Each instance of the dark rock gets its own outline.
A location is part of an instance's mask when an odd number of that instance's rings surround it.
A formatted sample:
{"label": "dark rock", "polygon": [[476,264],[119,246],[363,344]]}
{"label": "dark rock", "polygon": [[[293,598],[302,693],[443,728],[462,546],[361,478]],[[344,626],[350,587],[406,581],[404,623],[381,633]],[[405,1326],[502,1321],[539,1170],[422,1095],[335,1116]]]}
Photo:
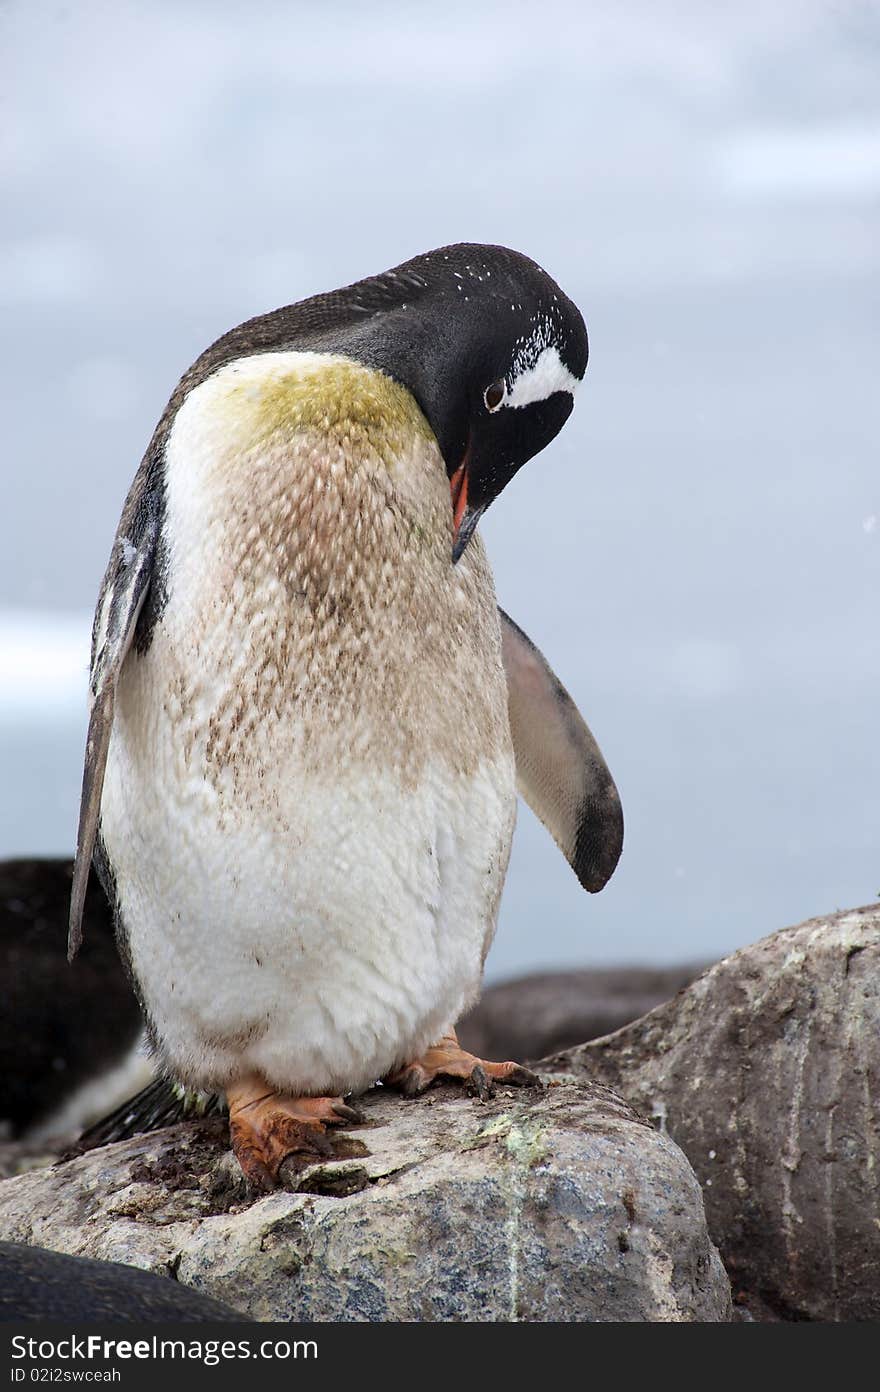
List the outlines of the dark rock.
{"label": "dark rock", "polygon": [[816,919],[774,934],[720,962],[675,999],[613,1035],[557,1055],[543,1066],[608,1084],[677,1141],[688,1156],[702,1184],[710,1230],[726,1264],[736,1295],[756,1317],[829,1321],[880,1320],[880,904]]}
{"label": "dark rock", "polygon": [[704,969],[700,965],[668,968],[628,967],[536,973],[488,987],[476,1007],[461,1021],[457,1031],[464,1046],[482,1058],[531,1061],[611,1032],[640,1017],[690,983]]}
{"label": "dark rock", "polygon": [[116,950],[111,909],[94,875],[91,881],[85,905],[85,944],[73,966],[66,959],[66,938],[72,864],[68,859],[0,861],[0,973],[5,998],[0,1016],[0,1125],[14,1138],[51,1113],[82,1084],[117,1064],[133,1047],[141,1031],[140,1012]]}

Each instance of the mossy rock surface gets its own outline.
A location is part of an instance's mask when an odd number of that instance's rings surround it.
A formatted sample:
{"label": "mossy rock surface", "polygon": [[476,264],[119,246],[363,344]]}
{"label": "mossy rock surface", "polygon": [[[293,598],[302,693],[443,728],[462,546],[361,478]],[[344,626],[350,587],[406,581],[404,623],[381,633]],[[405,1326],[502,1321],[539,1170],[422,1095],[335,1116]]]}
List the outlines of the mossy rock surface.
{"label": "mossy rock surface", "polygon": [[56,1250],[125,1263],[170,1276],[259,1320],[717,1321],[730,1318],[729,1282],[707,1232],[700,1188],[681,1150],[601,1085],[558,1081],[541,1093],[500,1089],[493,1101],[483,1104],[448,1086],[413,1102],[377,1089],[361,1100],[368,1121],[339,1138],[337,1158],[305,1167],[289,1181],[298,1187],[258,1198],[247,1191],[228,1148],[223,1118],[181,1125],[123,1142],[0,1183],[0,1237]]}

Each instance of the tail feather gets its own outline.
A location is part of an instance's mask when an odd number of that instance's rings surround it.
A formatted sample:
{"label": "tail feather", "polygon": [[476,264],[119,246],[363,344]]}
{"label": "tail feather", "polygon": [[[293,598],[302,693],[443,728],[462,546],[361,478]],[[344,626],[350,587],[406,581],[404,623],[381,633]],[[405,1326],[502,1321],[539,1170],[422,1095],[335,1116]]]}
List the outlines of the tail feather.
{"label": "tail feather", "polygon": [[188,1092],[170,1079],[161,1075],[109,1114],[85,1130],[79,1138],[73,1153],[77,1154],[177,1123],[190,1118],[221,1114],[225,1109],[224,1099],[219,1095]]}

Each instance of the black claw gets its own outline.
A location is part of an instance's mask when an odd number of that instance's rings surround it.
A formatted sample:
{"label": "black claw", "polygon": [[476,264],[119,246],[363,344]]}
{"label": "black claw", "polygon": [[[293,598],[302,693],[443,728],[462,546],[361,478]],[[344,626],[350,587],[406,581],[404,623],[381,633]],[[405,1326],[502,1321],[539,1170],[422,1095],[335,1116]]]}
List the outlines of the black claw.
{"label": "black claw", "polygon": [[321,1160],[334,1157],[332,1147],[328,1145],[327,1149],[319,1148],[291,1152],[279,1163],[277,1174],[277,1187],[294,1190],[298,1187],[298,1181],[299,1177],[305,1169]]}
{"label": "black claw", "polygon": [[515,1071],[511,1073],[509,1077],[505,1078],[503,1082],[514,1086],[525,1087],[531,1087],[543,1089],[543,1082],[539,1076],[519,1064]]}
{"label": "black claw", "polygon": [[345,1121],[355,1124],[361,1124],[365,1122],[366,1118],[364,1114],[356,1108],[344,1102],[333,1105],[333,1110],[336,1116]]}
{"label": "black claw", "polygon": [[405,1097],[414,1098],[426,1090],[428,1083],[417,1069],[412,1069],[404,1074],[396,1086]]}
{"label": "black claw", "polygon": [[304,1169],[318,1161],[333,1158],[335,1153],[332,1138],[329,1134],[312,1127],[303,1126],[301,1136],[284,1157],[278,1167],[278,1183],[284,1188],[286,1184],[285,1173],[288,1182]]}
{"label": "black claw", "polygon": [[268,1167],[264,1164],[252,1165],[250,1172],[245,1174],[246,1182],[255,1193],[264,1194],[272,1192],[276,1187],[276,1183]]}
{"label": "black claw", "polygon": [[466,1081],[466,1088],[469,1095],[476,1096],[482,1101],[488,1101],[495,1093],[494,1083],[487,1074],[481,1064],[477,1063]]}

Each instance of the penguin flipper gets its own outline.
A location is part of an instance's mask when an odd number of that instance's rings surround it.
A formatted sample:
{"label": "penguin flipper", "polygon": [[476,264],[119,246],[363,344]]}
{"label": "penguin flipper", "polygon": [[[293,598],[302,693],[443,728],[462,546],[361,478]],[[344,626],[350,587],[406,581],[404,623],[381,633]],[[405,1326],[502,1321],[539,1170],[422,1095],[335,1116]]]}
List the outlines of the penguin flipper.
{"label": "penguin flipper", "polygon": [[500,609],[503,661],[507,679],[509,716],[515,755],[518,791],[563,851],[583,887],[594,894],[604,887],[618,863],[623,843],[623,815],[618,791],[596,741],[571,698],[542,655],[522,630]]}
{"label": "penguin flipper", "polygon": [[93,629],[89,688],[90,708],[69,916],[68,958],[72,961],[82,943],[82,918],[89,871],[95,846],[118,679],[130,647],[153,574],[161,516],[157,500],[157,467],[149,455],[138,470],[126,501],[99,596]]}

